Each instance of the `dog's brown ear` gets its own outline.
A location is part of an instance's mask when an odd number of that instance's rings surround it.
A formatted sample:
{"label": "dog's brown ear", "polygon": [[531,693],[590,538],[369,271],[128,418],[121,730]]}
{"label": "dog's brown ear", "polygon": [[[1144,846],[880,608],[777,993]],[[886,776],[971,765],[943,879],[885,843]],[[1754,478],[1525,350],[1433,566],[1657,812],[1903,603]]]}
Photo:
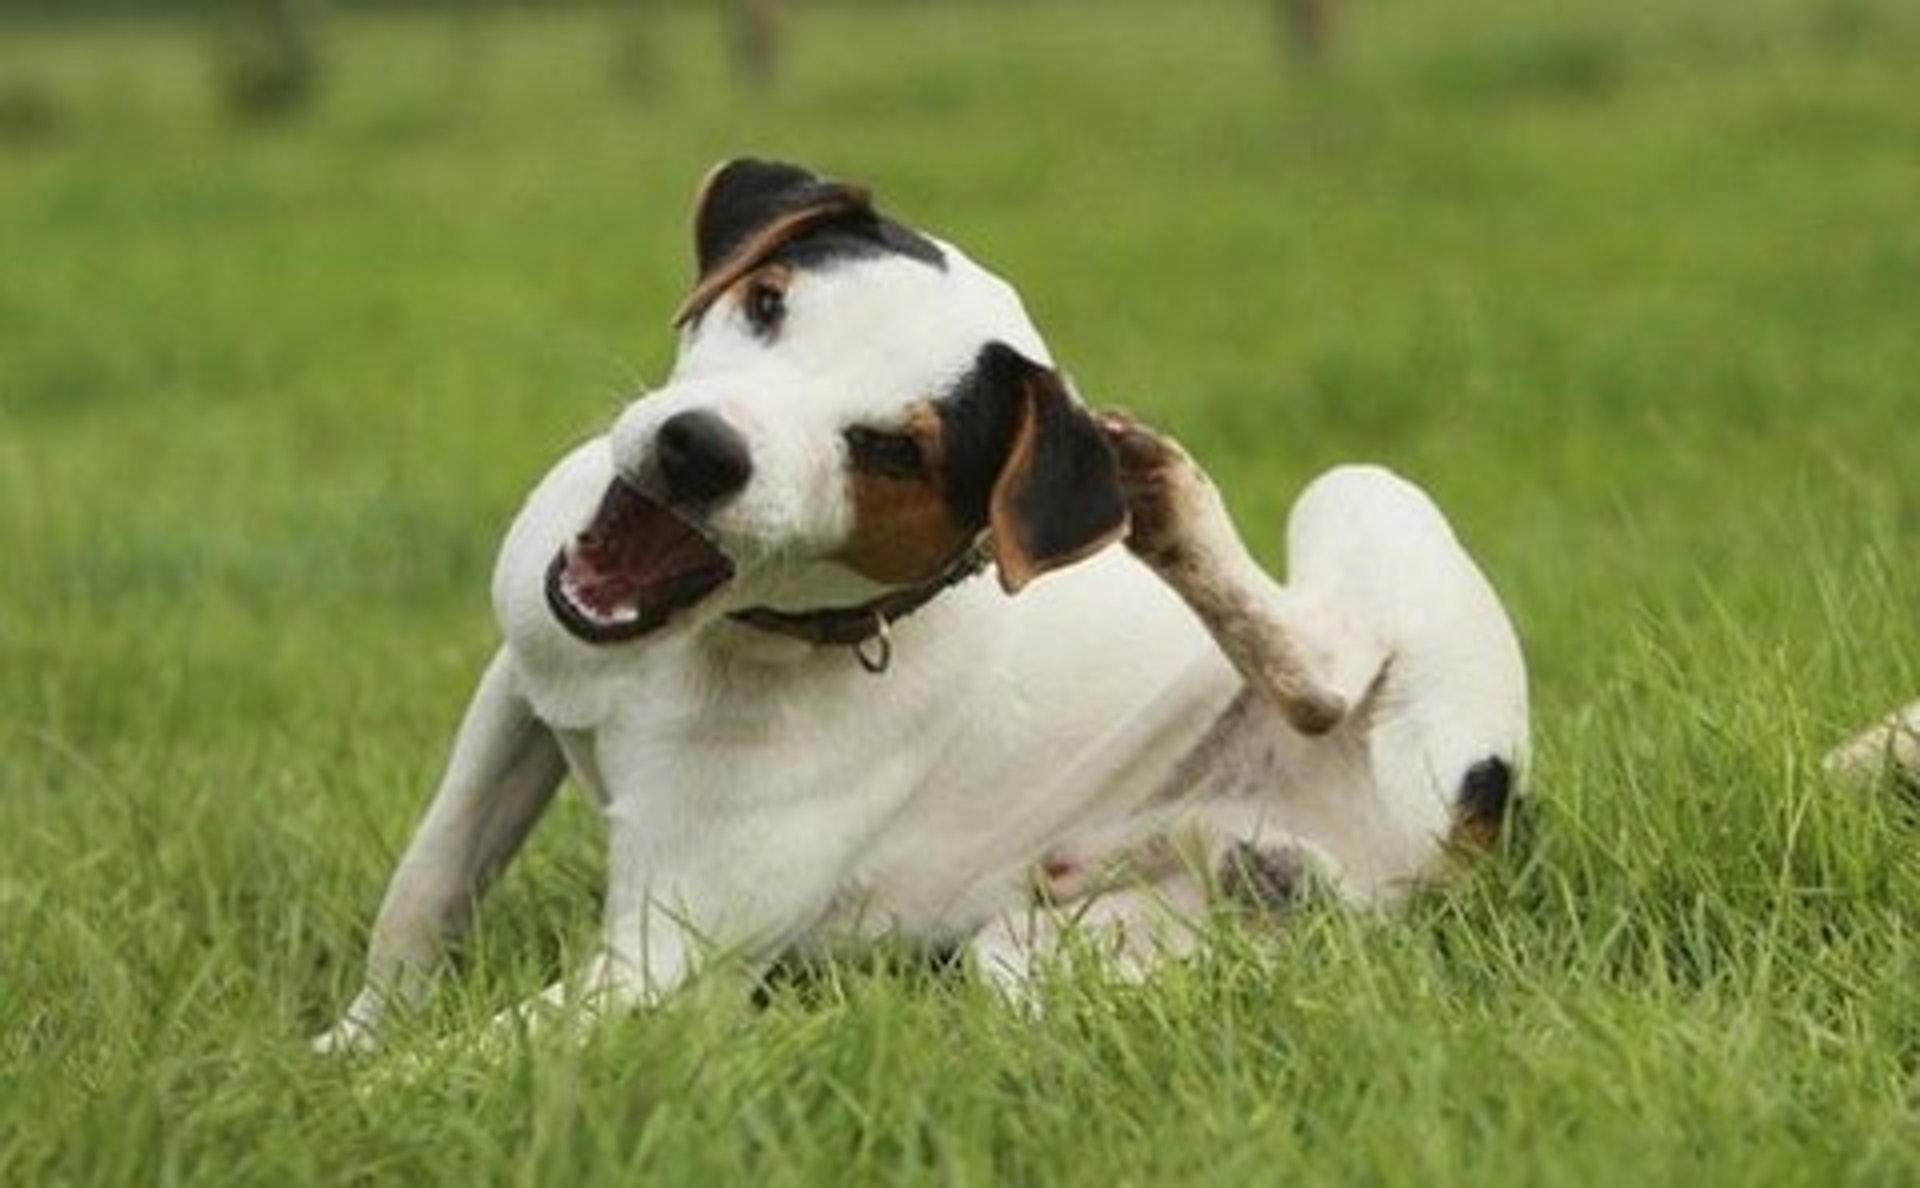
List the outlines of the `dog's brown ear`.
{"label": "dog's brown ear", "polygon": [[1111,447],[1088,410],[1076,398],[1060,374],[997,343],[981,354],[980,366],[994,372],[988,383],[1005,383],[1013,394],[1013,428],[1010,447],[992,488],[988,509],[988,527],[1002,587],[1014,594],[1040,575],[1083,559],[1125,536],[1128,516]]}
{"label": "dog's brown ear", "polygon": [[800,166],[741,157],[716,166],[703,181],[695,201],[694,242],[699,279],[673,320],[676,327],[700,316],[721,292],[783,245],[811,228],[836,219],[874,215],[869,193],[863,188],[821,178]]}

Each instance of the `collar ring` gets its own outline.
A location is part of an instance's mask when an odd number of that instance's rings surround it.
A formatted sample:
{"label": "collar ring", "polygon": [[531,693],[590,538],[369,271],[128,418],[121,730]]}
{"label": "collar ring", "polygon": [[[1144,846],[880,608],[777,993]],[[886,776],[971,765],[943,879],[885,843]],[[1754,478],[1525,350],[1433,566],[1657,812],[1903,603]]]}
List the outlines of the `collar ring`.
{"label": "collar ring", "polygon": [[890,667],[893,651],[889,622],[885,615],[876,610],[872,616],[873,632],[852,644],[852,649],[856,659],[865,671],[876,676],[885,673]]}

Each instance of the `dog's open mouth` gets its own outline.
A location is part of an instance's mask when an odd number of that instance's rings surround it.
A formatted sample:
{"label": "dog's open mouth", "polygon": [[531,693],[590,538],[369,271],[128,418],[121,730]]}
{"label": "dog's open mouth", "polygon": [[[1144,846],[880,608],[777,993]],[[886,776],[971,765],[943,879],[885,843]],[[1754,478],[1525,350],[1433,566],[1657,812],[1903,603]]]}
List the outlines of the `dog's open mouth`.
{"label": "dog's open mouth", "polygon": [[695,604],[731,579],[734,565],[685,520],[620,479],[613,480],[588,526],[556,556],[547,573],[546,592],[549,605],[566,630],[589,643],[604,643],[635,638],[662,627],[673,614]]}

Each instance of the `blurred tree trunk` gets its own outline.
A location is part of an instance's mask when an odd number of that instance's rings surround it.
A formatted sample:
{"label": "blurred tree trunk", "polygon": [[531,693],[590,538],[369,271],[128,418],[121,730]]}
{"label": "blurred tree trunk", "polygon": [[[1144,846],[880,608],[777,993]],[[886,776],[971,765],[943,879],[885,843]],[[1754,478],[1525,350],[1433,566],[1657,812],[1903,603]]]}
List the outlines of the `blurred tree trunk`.
{"label": "blurred tree trunk", "polygon": [[1327,54],[1331,31],[1331,0],[1278,0],[1288,48],[1297,60],[1311,64],[1323,61]]}
{"label": "blurred tree trunk", "polygon": [[779,65],[780,33],[780,0],[729,0],[728,9],[732,55],[737,75],[754,89],[765,89],[773,83]]}
{"label": "blurred tree trunk", "polygon": [[616,86],[629,95],[648,96],[660,86],[669,62],[657,44],[662,32],[658,9],[660,0],[625,0],[618,8],[614,33],[611,39],[611,65]]}
{"label": "blurred tree trunk", "polygon": [[304,109],[312,100],[317,83],[318,67],[314,14],[307,0],[245,0],[227,10],[229,25],[221,69],[225,103],[235,115],[250,119],[283,119]]}

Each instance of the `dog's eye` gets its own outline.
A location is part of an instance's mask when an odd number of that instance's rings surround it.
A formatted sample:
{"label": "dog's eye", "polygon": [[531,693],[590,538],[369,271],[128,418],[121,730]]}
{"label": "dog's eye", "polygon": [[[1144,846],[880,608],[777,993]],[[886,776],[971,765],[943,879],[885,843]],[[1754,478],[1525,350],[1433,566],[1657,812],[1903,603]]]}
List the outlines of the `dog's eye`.
{"label": "dog's eye", "polygon": [[755,280],[749,285],[744,296],[744,312],[749,324],[756,334],[767,336],[777,329],[784,318],[786,310],[784,292],[780,287],[764,280]]}
{"label": "dog's eye", "polygon": [[845,435],[853,467],[863,472],[884,477],[911,479],[924,477],[927,473],[926,457],[919,441],[909,434],[886,432],[857,426],[847,430]]}

